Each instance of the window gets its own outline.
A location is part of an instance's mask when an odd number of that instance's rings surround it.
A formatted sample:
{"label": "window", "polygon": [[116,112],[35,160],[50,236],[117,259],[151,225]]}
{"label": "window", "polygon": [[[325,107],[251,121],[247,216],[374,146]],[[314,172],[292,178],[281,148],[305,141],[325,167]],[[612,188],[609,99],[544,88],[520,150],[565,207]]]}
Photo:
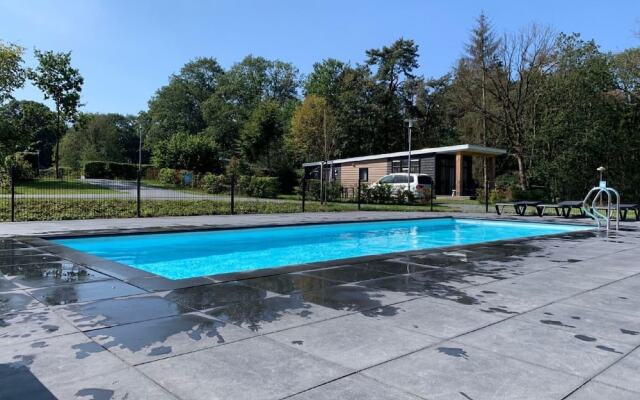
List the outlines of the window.
{"label": "window", "polygon": [[[407,172],[407,167],[408,159],[403,159],[401,160],[396,160],[392,161],[392,173],[396,173]],[[420,173],[420,159],[411,159],[411,173]]]}
{"label": "window", "polygon": [[432,184],[432,180],[431,177],[424,175],[419,175],[418,178],[418,184],[425,185],[430,185]]}
{"label": "window", "polygon": [[392,173],[398,173],[402,172],[401,161],[399,160],[395,160],[393,161],[392,162]]}
{"label": "window", "polygon": [[362,182],[368,182],[369,178],[368,172],[368,168],[359,168],[359,181]]}
{"label": "window", "polygon": [[394,176],[392,175],[387,175],[380,179],[379,183],[382,184],[390,184],[394,183]]}
{"label": "window", "polygon": [[407,175],[396,175],[395,174],[393,183],[407,184],[408,178],[410,178],[409,180],[412,184],[415,178],[412,176],[408,177]]}

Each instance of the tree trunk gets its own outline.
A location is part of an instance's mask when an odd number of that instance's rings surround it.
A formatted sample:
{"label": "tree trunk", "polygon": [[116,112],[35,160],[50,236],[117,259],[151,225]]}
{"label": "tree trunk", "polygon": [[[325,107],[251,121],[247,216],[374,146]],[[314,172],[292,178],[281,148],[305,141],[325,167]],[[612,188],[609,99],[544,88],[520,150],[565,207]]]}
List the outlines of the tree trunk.
{"label": "tree trunk", "polygon": [[59,145],[60,139],[62,135],[62,130],[60,114],[60,108],[57,104],[56,108],[57,124],[57,128],[55,148],[55,175],[56,179],[60,179],[59,164]]}
{"label": "tree trunk", "polygon": [[518,165],[518,174],[520,187],[522,190],[526,190],[527,186],[528,186],[524,158],[521,152],[519,152],[515,155]]}
{"label": "tree trunk", "polygon": [[60,139],[56,138],[55,151],[55,173],[56,179],[60,179],[61,178],[59,170],[59,140]]}

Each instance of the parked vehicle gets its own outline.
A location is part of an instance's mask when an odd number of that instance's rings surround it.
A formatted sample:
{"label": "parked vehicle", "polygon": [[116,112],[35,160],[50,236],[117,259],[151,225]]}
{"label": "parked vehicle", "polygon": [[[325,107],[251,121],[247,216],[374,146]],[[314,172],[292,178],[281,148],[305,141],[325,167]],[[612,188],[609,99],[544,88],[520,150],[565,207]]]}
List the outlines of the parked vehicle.
{"label": "parked vehicle", "polygon": [[392,186],[392,192],[395,196],[402,190],[406,190],[408,181],[409,181],[409,188],[415,197],[420,197],[424,194],[423,190],[432,187],[433,181],[430,176],[423,174],[416,174],[414,173],[409,175],[406,173],[394,173],[384,176],[369,186],[372,187],[385,184]]}

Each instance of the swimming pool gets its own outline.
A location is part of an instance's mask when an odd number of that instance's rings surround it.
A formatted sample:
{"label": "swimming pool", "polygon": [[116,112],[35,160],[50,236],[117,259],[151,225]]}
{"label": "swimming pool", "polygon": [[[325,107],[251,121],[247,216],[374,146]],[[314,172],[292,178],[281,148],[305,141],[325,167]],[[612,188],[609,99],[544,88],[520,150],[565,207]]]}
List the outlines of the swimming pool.
{"label": "swimming pool", "polygon": [[527,237],[593,229],[587,226],[534,223],[526,223],[446,218],[413,220],[342,223],[205,231],[104,236],[58,239],[53,241],[71,248],[131,266],[172,280],[212,275],[371,255]]}

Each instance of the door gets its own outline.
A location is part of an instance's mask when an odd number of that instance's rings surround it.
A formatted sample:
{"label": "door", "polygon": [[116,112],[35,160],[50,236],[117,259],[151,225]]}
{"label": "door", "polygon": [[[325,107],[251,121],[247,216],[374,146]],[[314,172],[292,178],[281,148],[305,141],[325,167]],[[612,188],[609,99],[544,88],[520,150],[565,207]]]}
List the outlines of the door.
{"label": "door", "polygon": [[453,190],[455,189],[455,157],[448,155],[438,155],[436,158],[436,195],[451,195]]}

